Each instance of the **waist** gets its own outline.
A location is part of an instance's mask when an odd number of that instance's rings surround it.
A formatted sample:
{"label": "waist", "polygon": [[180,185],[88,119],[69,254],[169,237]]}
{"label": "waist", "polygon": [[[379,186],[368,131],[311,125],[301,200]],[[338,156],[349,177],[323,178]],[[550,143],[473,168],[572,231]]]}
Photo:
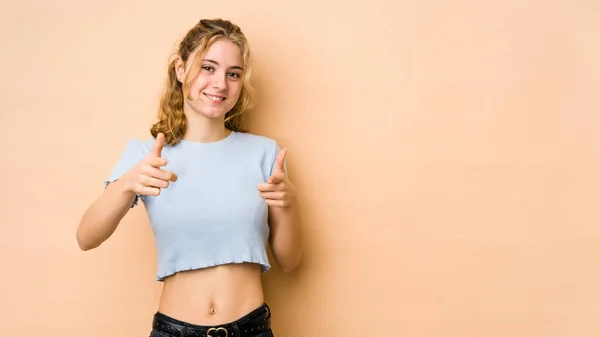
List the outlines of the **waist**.
{"label": "waist", "polygon": [[234,337],[257,336],[263,332],[271,331],[271,313],[267,303],[263,304],[234,321],[218,325],[198,325],[179,320],[158,311],[154,316],[152,326],[152,330],[162,333],[168,336],[185,337],[221,336]]}
{"label": "waist", "polygon": [[237,320],[264,303],[264,299],[259,265],[245,263],[247,264],[230,264],[195,270],[179,272],[165,279],[158,309],[160,313],[191,324],[206,326],[221,324]]}

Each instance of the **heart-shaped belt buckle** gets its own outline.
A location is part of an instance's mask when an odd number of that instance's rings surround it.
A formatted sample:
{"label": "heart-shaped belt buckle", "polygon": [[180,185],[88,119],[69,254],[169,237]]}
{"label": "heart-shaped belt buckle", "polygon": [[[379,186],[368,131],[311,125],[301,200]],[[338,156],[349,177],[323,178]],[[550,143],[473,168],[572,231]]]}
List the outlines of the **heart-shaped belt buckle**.
{"label": "heart-shaped belt buckle", "polygon": [[[212,336],[211,333],[214,331],[224,331],[225,333],[225,335],[223,337],[228,337],[228,330],[222,327],[217,327],[219,328],[211,328],[207,330],[206,337],[217,337],[217,336]],[[222,336],[218,336],[218,337],[220,337]]]}

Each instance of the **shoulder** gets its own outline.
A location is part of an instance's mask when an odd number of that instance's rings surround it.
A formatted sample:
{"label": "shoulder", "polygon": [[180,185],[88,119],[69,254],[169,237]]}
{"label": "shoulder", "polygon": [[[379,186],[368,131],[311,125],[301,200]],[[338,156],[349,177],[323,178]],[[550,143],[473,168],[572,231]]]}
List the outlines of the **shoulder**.
{"label": "shoulder", "polygon": [[136,138],[129,138],[121,148],[121,153],[120,157],[114,166],[110,175],[106,182],[111,182],[117,179],[135,165],[151,151],[153,143],[153,139],[147,140],[143,140]]}
{"label": "shoulder", "polygon": [[249,133],[239,133],[238,135],[239,143],[244,148],[243,153],[252,153],[252,155],[261,158],[263,170],[265,177],[272,174],[276,158],[280,150],[279,144],[275,139],[265,136]]}
{"label": "shoulder", "polygon": [[278,152],[279,148],[277,141],[274,139],[266,136],[250,133],[238,133],[237,136],[238,141],[237,144],[242,147],[253,152],[257,151],[268,155],[272,155]]}
{"label": "shoulder", "polygon": [[151,151],[154,142],[154,138],[150,137],[143,139],[132,137],[126,141],[125,146],[125,151],[126,151],[132,154],[140,154],[145,155]]}
{"label": "shoulder", "polygon": [[237,133],[237,137],[242,141],[250,145],[261,147],[271,147],[277,145],[277,141],[274,139],[266,136],[250,133]]}
{"label": "shoulder", "polygon": [[133,137],[126,140],[124,145],[121,146],[121,153],[122,159],[129,158],[132,160],[136,160],[141,158],[145,156],[151,152],[154,141],[152,137],[145,139],[135,138]]}

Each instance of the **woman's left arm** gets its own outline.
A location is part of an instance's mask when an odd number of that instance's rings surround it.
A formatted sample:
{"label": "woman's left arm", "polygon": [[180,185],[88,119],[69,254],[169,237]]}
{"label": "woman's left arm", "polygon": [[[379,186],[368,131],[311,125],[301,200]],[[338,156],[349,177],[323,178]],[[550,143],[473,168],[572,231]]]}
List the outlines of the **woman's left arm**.
{"label": "woman's left arm", "polygon": [[284,165],[285,157],[287,153],[287,149],[282,149],[277,157],[274,171],[266,183],[259,184],[257,188],[268,206],[268,215],[270,230],[270,235],[269,240],[274,257],[277,263],[285,273],[294,270],[300,262],[302,255],[299,204],[296,195],[296,189],[290,181],[286,173]]}

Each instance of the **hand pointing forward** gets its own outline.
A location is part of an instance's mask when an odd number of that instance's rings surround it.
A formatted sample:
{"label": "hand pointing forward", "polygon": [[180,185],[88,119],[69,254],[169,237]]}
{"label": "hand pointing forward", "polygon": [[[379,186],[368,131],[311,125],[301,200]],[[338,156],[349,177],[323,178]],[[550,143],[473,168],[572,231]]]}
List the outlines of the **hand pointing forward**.
{"label": "hand pointing forward", "polygon": [[284,166],[287,149],[283,148],[279,153],[276,159],[275,167],[272,175],[268,179],[266,183],[262,183],[257,186],[261,197],[264,198],[267,205],[277,207],[287,207],[293,204],[296,198],[296,191],[294,186],[289,180],[285,170],[285,166]]}
{"label": "hand pointing forward", "polygon": [[167,160],[163,158],[161,153],[164,145],[164,134],[158,133],[151,152],[121,178],[126,182],[127,189],[139,195],[144,195],[157,196],[161,193],[161,189],[167,188],[170,182],[176,182],[177,176],[172,172],[160,168],[167,164]]}

